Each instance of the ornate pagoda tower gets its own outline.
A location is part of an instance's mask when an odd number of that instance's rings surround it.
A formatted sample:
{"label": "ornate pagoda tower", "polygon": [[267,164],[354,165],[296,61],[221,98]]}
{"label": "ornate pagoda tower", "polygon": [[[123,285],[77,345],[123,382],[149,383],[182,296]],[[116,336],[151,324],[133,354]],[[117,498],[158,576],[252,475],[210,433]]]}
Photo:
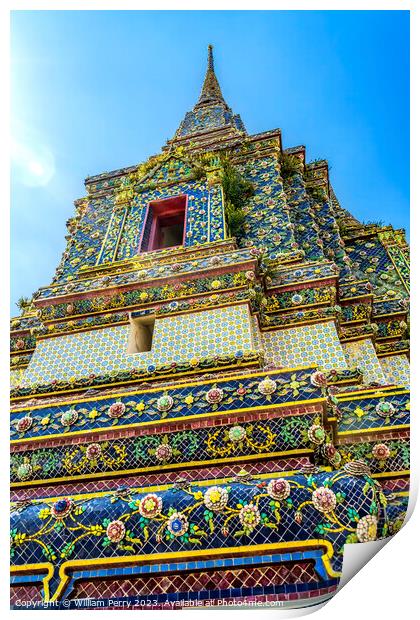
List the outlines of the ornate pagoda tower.
{"label": "ornate pagoda tower", "polygon": [[284,149],[279,128],[249,136],[242,121],[227,105],[214,72],[212,46],[200,98],[160,153],[141,164],[86,178],[86,196],[75,201],[75,215],[67,221],[67,245],[51,284],[39,289],[11,324],[11,576],[12,604],[48,602],[62,608],[87,606],[161,608],[262,603],[302,607],[330,598],[338,586],[345,543],[361,543],[394,534],[402,524],[407,504],[409,468],[408,319],[408,249],[403,230],[358,221],[340,205],[332,189],[326,160],[306,162],[304,145]]}

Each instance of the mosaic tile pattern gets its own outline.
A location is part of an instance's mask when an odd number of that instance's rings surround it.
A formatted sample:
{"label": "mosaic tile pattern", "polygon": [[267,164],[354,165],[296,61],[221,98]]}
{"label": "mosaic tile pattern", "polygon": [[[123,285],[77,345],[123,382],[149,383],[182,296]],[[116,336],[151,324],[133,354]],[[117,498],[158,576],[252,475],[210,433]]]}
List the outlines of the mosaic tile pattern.
{"label": "mosaic tile pattern", "polygon": [[[226,459],[247,465],[250,457],[259,458],[271,456],[275,453],[306,449],[309,453],[313,447],[308,432],[312,425],[318,421],[317,415],[313,413],[307,415],[279,417],[274,419],[253,421],[247,424],[235,424],[195,429],[187,429],[177,432],[172,429],[167,433],[101,440],[94,444],[99,453],[92,459],[89,455],[92,443],[64,445],[17,452],[11,455],[11,481],[18,483],[22,480],[21,472],[23,463],[30,463],[31,469],[30,475],[25,471],[24,480],[43,480],[59,478],[69,479],[75,476],[116,472],[124,473],[140,470],[160,470],[182,465],[183,472],[190,467],[190,463],[197,463],[215,464]],[[243,434],[239,441],[232,435],[235,431]]]}
{"label": "mosaic tile pattern", "polygon": [[[383,537],[396,519],[400,519],[406,508],[407,498],[387,498],[379,493],[373,480],[346,475],[340,472],[320,472],[310,477],[300,474],[282,478],[287,484],[288,497],[276,503],[271,500],[277,496],[267,479],[264,484],[233,482],[228,487],[221,485],[216,489],[223,499],[209,518],[207,506],[220,500],[213,497],[214,488],[195,486],[158,491],[153,498],[158,508],[144,504],[150,499],[150,494],[127,489],[125,494],[68,500],[44,501],[16,508],[11,515],[11,556],[14,567],[45,562],[45,558],[39,554],[40,541],[44,546],[46,559],[53,564],[55,571],[50,584],[50,594],[54,593],[60,578],[59,567],[69,559],[75,558],[93,561],[90,568],[101,567],[105,558],[128,558],[137,553],[148,554],[156,552],[157,541],[160,553],[176,553],[186,551],[192,560],[195,551],[227,548],[236,545],[239,537],[242,545],[249,546],[301,541],[315,538],[328,541],[334,547],[334,555],[330,560],[333,570],[342,571],[342,555],[338,552],[344,543],[364,542]],[[319,498],[320,493],[324,493],[328,486],[329,512],[334,520],[334,525],[326,521]],[[60,528],[53,527],[57,511],[64,511]],[[374,531],[367,527],[372,521],[374,515]],[[295,519],[296,510],[300,513],[299,520]],[[358,522],[353,516],[357,509]],[[124,539],[125,544],[117,545]]]}
{"label": "mosaic tile pattern", "polygon": [[351,246],[347,246],[347,252],[352,261],[354,272],[360,279],[368,278],[374,288],[376,295],[385,295],[389,289],[396,291],[403,297],[407,296],[407,292],[398,272],[392,262],[386,249],[379,239],[375,237],[367,240],[363,238],[352,240]]}
{"label": "mosaic tile pattern", "polygon": [[[30,403],[11,414],[11,439],[18,439],[55,434],[61,436],[69,430],[73,431],[109,427],[111,422],[115,429],[119,425],[155,422],[161,419],[180,419],[190,416],[207,416],[215,412],[228,412],[238,409],[251,409],[272,407],[278,405],[288,405],[286,415],[291,414],[293,405],[303,400],[319,399],[322,395],[321,388],[310,383],[315,366],[298,370],[292,370],[256,373],[220,378],[216,383],[214,377],[200,382],[176,384],[168,388],[157,386],[153,389],[131,391],[125,394],[84,397],[72,406],[72,402],[46,403],[33,411]],[[210,403],[206,398],[208,391],[214,387],[221,388],[223,392],[221,400],[217,403]],[[261,384],[268,377],[275,382],[275,390],[269,394],[261,393]],[[19,430],[18,420],[26,416],[29,411],[31,416],[31,426],[24,431]],[[160,401],[166,395],[171,397],[170,408],[162,411]],[[114,418],[111,407],[117,404],[121,405],[118,418]],[[72,410],[76,411],[77,415],[68,417],[69,405]]]}
{"label": "mosaic tile pattern", "polygon": [[265,352],[266,361],[286,367],[293,367],[316,363],[322,370],[339,369],[346,369],[347,365],[343,350],[333,321],[323,323],[287,329],[279,331],[266,332],[262,334]]}
{"label": "mosaic tile pattern", "polygon": [[[404,391],[395,393],[388,393],[384,397],[380,391],[371,396],[366,395],[366,398],[352,399],[350,395],[346,400],[340,400],[339,406],[342,416],[338,424],[338,433],[345,433],[351,431],[359,431],[363,429],[369,429],[398,426],[409,425],[410,421],[410,394]],[[380,410],[384,405],[390,406],[390,410],[388,414]]]}
{"label": "mosaic tile pattern", "polygon": [[259,326],[258,320],[256,316],[251,317],[251,330],[253,342],[253,346],[255,350],[263,350],[264,348],[262,335]]}
{"label": "mosaic tile pattern", "polygon": [[68,335],[44,340],[39,343],[23,378],[23,385],[27,386],[54,380],[68,380],[74,377],[88,376],[92,374],[103,374],[126,369],[137,368],[146,369],[149,364],[187,361],[194,357],[199,358],[234,353],[239,350],[248,351],[252,349],[252,339],[248,306],[244,304],[195,313],[158,319],[155,324],[152,351],[138,354],[127,354],[128,341],[130,326],[125,325]]}
{"label": "mosaic tile pattern", "polygon": [[[168,600],[167,596],[159,596],[171,593],[180,593],[179,599],[198,598],[198,594],[204,591],[212,594],[212,598],[218,597],[218,590],[230,589],[240,589],[242,596],[252,594],[256,591],[260,592],[263,587],[271,586],[270,591],[276,591],[276,587],[292,584],[317,583],[319,578],[314,569],[314,561],[286,562],[276,565],[241,567],[234,569],[201,570],[178,574],[168,574],[146,575],[134,578],[123,585],[120,580],[113,579],[92,581],[83,581],[78,583],[71,598],[110,598],[118,596],[152,596],[164,602]],[[188,595],[195,593],[196,597]]]}
{"label": "mosaic tile pattern", "polygon": [[285,195],[281,178],[279,174],[279,165],[276,157],[264,157],[256,159],[249,159],[245,165],[237,167],[241,173],[254,184],[255,194],[244,209],[246,217],[244,228],[247,239],[241,242],[245,245],[252,245],[267,251],[268,258],[274,259],[282,252],[291,251],[294,240],[293,229],[286,207]]}
{"label": "mosaic tile pattern", "polygon": [[10,372],[10,387],[13,388],[21,383],[22,379],[23,375],[24,377],[25,369],[23,368],[19,369],[11,369]]}
{"label": "mosaic tile pattern", "polygon": [[368,384],[372,382],[376,382],[382,384],[387,384],[388,382],[378,358],[373,343],[369,338],[364,340],[350,342],[343,344],[343,348],[346,359],[350,367],[357,367],[362,370],[364,377],[364,383]]}
{"label": "mosaic tile pattern", "polygon": [[410,374],[409,361],[405,354],[403,355],[397,355],[381,358],[380,363],[386,378],[387,382],[403,386],[409,389],[410,385]]}
{"label": "mosaic tile pattern", "polygon": [[209,311],[188,314],[165,318],[162,322],[162,326],[154,339],[153,348],[153,353],[158,357],[160,362],[168,360],[178,361],[191,359],[191,357],[204,357],[222,354],[234,353],[239,350],[252,350],[252,342],[250,318],[248,307],[244,304],[238,306],[219,308]]}
{"label": "mosaic tile pattern", "polygon": [[19,584],[13,585],[10,589],[10,602],[11,606],[17,605],[18,609],[20,607],[23,601],[37,601],[41,602],[43,600],[42,595],[42,586],[39,582],[39,584]]}
{"label": "mosaic tile pattern", "polygon": [[[139,487],[150,485],[174,484],[179,478],[181,473],[174,471],[161,471],[157,473],[137,474],[132,476],[126,475],[110,479],[96,480],[70,481],[70,487],[73,494],[82,494],[106,491],[114,492],[120,486]],[[277,477],[280,472],[294,472],[309,464],[309,456],[303,456],[298,458],[277,459],[273,458],[267,461],[247,462],[246,471],[256,478],[262,475],[270,473]],[[182,471],[182,478],[189,481],[194,482],[206,480],[208,484],[217,484],[221,479],[235,477],[242,468],[240,464],[230,463],[226,464]],[[43,486],[19,488],[15,487],[11,491],[11,501],[17,501],[31,499],[49,498],[69,494],[69,483],[64,483]]]}

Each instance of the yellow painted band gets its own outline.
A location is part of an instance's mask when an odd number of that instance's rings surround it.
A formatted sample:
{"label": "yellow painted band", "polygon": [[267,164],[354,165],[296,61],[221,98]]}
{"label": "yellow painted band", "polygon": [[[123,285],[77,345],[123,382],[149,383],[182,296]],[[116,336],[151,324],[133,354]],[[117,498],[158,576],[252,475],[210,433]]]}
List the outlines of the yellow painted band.
{"label": "yellow painted band", "polygon": [[[384,388],[383,390],[379,388],[377,393],[372,394],[368,394],[369,397],[374,398],[379,398],[383,396],[388,396],[405,394],[409,394],[411,392],[405,388],[400,391],[389,392],[385,394],[382,393],[387,389],[391,389],[395,390],[397,388],[394,387],[390,388]],[[356,395],[361,393],[359,392],[352,392],[340,395],[336,395],[336,397],[340,402],[344,402],[347,400],[358,400],[366,398],[366,395]],[[347,397],[351,396],[351,398]]]}
{"label": "yellow painted band", "polygon": [[393,476],[399,476],[397,477],[404,476],[409,476],[410,474],[410,470],[402,470],[400,471],[392,471],[380,473],[372,474],[372,478],[387,478]]}
{"label": "yellow painted band", "polygon": [[44,591],[44,600],[49,602],[49,583],[53,575],[54,571],[54,566],[49,562],[44,562],[37,564],[28,564],[20,566],[11,566],[10,571],[12,575],[17,574],[36,574],[41,572],[46,571],[46,575],[42,579]]}
{"label": "yellow painted band", "polygon": [[393,426],[388,426],[372,428],[362,429],[342,432],[338,431],[338,438],[350,435],[365,433],[374,433],[386,431],[401,430],[405,429],[406,430],[410,430],[410,425],[397,425]]}

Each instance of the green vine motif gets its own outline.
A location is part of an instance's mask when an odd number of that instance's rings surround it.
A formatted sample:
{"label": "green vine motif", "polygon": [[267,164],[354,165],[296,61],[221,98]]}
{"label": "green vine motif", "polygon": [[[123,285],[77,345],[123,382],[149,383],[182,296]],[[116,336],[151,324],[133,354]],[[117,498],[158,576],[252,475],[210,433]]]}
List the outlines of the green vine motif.
{"label": "green vine motif", "polygon": [[79,473],[87,467],[92,470],[102,465],[107,469],[116,469],[125,464],[127,453],[125,446],[115,445],[110,446],[109,442],[104,442],[101,444],[94,444],[98,446],[98,454],[92,457],[89,456],[89,448],[92,446],[77,446],[66,451],[63,458],[63,465],[67,472],[71,474]]}
{"label": "green vine motif", "polygon": [[43,450],[35,451],[28,456],[27,454],[13,453],[10,458],[11,472],[19,479],[24,480],[32,476],[32,472],[35,473],[41,470],[46,474],[55,469],[59,463],[58,455],[53,452],[46,449],[41,449]]}
{"label": "green vine motif", "polygon": [[146,460],[148,456],[155,454],[155,451],[160,442],[158,438],[153,436],[147,436],[139,438],[135,443],[134,446],[134,455],[137,460]]}
{"label": "green vine motif", "polygon": [[[134,454],[135,458],[142,461],[146,461],[151,457],[165,464],[181,454],[186,458],[191,458],[195,453],[199,446],[199,439],[193,432],[189,431],[178,433],[173,438],[166,434],[161,438],[154,436],[146,436],[138,438],[134,445]],[[159,447],[163,448],[159,453]]]}
{"label": "green vine motif", "polygon": [[[307,432],[311,425],[319,423],[314,419],[313,421],[305,419],[300,419],[297,417],[291,417],[285,420],[279,432],[279,434],[285,443],[291,447],[296,447],[300,444],[302,435],[305,439],[309,439],[308,438]],[[296,430],[299,430],[301,436],[297,435]]]}
{"label": "green vine motif", "polygon": [[398,451],[400,455],[405,469],[410,469],[410,446],[408,442],[391,441],[388,446],[393,450]]}
{"label": "green vine motif", "polygon": [[175,451],[178,451],[179,446],[182,444],[186,445],[186,450],[184,447],[184,454],[188,457],[192,457],[196,452],[199,446],[199,441],[197,436],[193,432],[189,431],[185,431],[175,436],[173,440],[173,447]]}

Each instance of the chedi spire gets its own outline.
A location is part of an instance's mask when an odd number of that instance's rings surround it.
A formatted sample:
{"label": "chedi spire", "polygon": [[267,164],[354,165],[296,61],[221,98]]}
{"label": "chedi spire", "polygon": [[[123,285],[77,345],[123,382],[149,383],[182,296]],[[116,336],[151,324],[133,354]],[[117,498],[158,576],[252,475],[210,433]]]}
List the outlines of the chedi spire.
{"label": "chedi spire", "polygon": [[207,104],[218,102],[225,103],[223,97],[214,69],[213,45],[208,45],[208,55],[207,70],[201,93],[196,107],[200,107]]}

